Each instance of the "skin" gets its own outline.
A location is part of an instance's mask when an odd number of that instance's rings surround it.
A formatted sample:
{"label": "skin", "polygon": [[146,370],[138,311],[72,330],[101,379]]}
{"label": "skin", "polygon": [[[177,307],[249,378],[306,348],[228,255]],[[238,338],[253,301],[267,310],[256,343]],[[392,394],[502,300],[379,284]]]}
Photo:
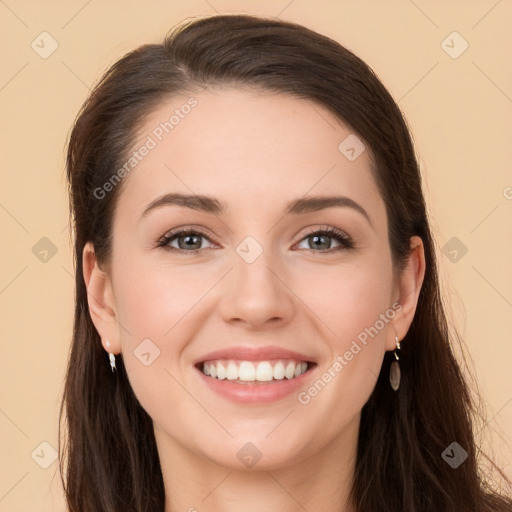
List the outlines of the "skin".
{"label": "skin", "polygon": [[[408,266],[396,282],[393,277],[385,206],[371,174],[371,156],[367,150],[351,162],[337,148],[352,131],[323,107],[302,99],[278,94],[238,89],[215,89],[193,94],[199,104],[125,177],[114,217],[112,261],[101,269],[90,243],[84,248],[83,259],[91,316],[107,352],[121,353],[135,394],[153,420],[166,491],[166,511],[298,511],[353,510],[347,499],[353,476],[360,413],[375,385],[385,351],[395,350],[395,334],[401,341],[412,322],[425,270],[422,239],[412,237]],[[397,302],[402,308],[307,405],[298,402],[297,393],[264,405],[235,404],[213,393],[200,381],[193,363],[210,351],[237,345],[260,346],[272,344],[309,355],[317,362],[316,379],[329,369],[365,328],[371,326]],[[217,215],[169,205],[151,212],[139,223],[139,217],[149,203],[165,192],[212,195],[227,206],[227,214]],[[350,197],[365,209],[372,223],[353,208],[340,207],[282,217],[285,203],[307,195],[330,195],[334,193]],[[211,239],[199,238],[203,251],[196,255],[173,253],[155,246],[160,238],[176,227],[204,227]],[[305,228],[336,227],[354,239],[354,248],[333,252],[340,244],[333,237],[317,249]],[[140,142],[188,98],[182,95],[164,102],[146,119]],[[147,367],[133,354],[137,346],[148,337],[160,350],[160,356]],[[249,265],[235,249],[249,235],[264,249],[261,255]],[[248,441],[257,447],[263,457],[250,469],[236,455]],[[169,244],[178,249],[179,238]]]}

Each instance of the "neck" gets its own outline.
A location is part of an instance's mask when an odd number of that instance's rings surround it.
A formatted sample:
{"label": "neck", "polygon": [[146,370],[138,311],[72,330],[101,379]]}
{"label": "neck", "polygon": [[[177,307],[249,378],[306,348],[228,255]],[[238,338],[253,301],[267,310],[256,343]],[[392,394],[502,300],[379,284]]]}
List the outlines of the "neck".
{"label": "neck", "polygon": [[235,468],[221,466],[191,451],[171,438],[155,424],[155,435],[158,447],[165,489],[166,501],[165,512],[240,512],[259,512],[263,510],[277,510],[285,512],[323,512],[327,510],[339,512],[351,512],[355,510],[349,500],[355,467],[359,416],[345,430],[313,455],[288,466],[276,468],[254,466],[251,470],[241,471]]}

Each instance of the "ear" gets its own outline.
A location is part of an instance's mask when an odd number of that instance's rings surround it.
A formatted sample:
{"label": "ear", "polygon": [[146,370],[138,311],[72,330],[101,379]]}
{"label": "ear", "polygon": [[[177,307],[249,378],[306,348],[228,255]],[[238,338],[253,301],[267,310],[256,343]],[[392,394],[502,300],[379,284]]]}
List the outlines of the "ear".
{"label": "ear", "polygon": [[396,345],[395,334],[400,342],[406,336],[414,317],[420,292],[422,286],[425,273],[425,263],[424,248],[422,239],[416,235],[410,238],[410,251],[407,264],[398,280],[398,286],[396,302],[398,303],[396,309],[396,315],[393,321],[393,327],[388,330],[388,335],[386,339],[386,350],[390,351],[395,349]]}
{"label": "ear", "polygon": [[[84,278],[87,290],[88,305],[91,318],[102,340],[102,344],[106,352],[117,354],[121,353],[121,348],[118,323],[112,287],[107,273],[99,268],[96,258],[93,244],[88,241],[84,247],[82,256],[83,270]],[[107,339],[109,343],[107,346]]]}

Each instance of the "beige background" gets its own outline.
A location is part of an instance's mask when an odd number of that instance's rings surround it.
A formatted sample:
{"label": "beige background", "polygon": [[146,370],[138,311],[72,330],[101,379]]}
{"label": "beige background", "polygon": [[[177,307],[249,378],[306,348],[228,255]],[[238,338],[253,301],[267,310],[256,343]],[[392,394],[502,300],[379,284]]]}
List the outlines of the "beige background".
{"label": "beige background", "polygon": [[[512,388],[511,383],[512,347],[510,329],[512,306],[512,164],[512,71],[510,67],[512,0],[432,2],[419,0],[381,1],[231,1],[219,0],[130,2],[87,0],[51,2],[0,0],[0,35],[3,65],[0,70],[1,156],[0,220],[2,229],[2,264],[0,270],[1,352],[0,393],[0,512],[64,510],[56,461],[52,462],[50,445],[57,449],[57,414],[71,332],[73,308],[73,267],[68,229],[68,206],[64,176],[64,146],[72,122],[91,85],[115,59],[142,43],[160,41],[171,26],[186,17],[224,12],[245,12],[271,15],[301,23],[339,41],[370,64],[398,102],[411,125],[424,175],[425,191],[438,244],[443,290],[453,312],[453,320],[465,338],[487,406],[487,423],[480,425],[483,448],[491,443],[497,459],[512,477]],[[42,46],[40,34],[46,30],[58,43],[58,49],[45,60],[31,48],[32,41]],[[52,241],[57,252],[42,262],[32,250],[43,236]],[[453,249],[453,236],[469,250],[455,262],[444,255]],[[451,57],[462,50],[465,40],[469,46],[458,58]]]}

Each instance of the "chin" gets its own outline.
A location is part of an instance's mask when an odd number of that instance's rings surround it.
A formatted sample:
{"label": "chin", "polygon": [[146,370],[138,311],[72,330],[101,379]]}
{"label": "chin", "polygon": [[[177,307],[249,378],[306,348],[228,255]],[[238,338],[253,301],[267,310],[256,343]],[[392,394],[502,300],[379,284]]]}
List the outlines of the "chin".
{"label": "chin", "polygon": [[305,452],[308,444],[305,440],[302,444],[296,439],[291,439],[287,436],[270,434],[267,438],[267,432],[256,432],[252,435],[237,436],[233,439],[211,443],[202,447],[197,447],[197,452],[201,453],[206,458],[215,464],[235,471],[269,471],[281,469],[299,463],[308,456]]}

